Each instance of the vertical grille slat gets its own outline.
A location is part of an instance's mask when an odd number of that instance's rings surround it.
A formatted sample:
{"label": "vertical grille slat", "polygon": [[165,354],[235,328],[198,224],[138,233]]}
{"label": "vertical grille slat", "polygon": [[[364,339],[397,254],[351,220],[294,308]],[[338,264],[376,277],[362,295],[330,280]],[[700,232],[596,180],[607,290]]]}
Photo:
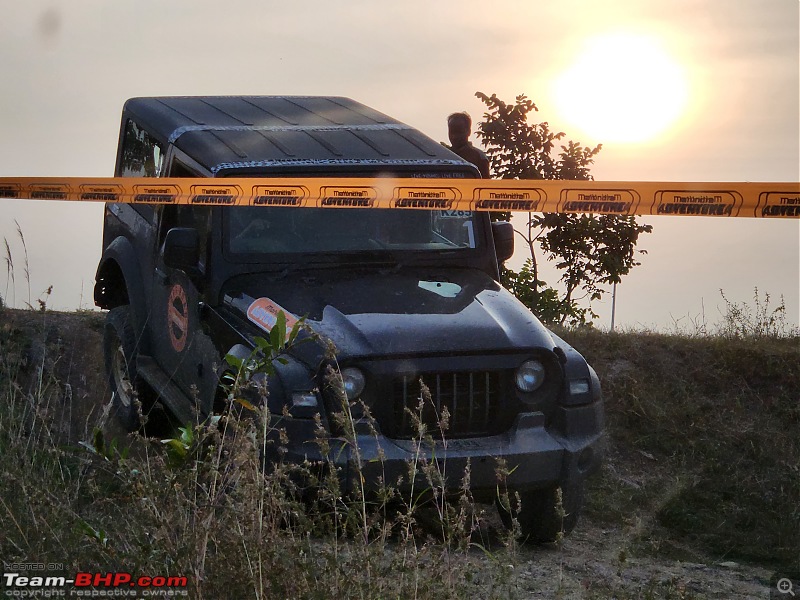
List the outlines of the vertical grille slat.
{"label": "vertical grille slat", "polygon": [[473,421],[473,411],[475,403],[474,394],[474,381],[473,379],[474,375],[471,371],[469,374],[469,408],[468,425],[468,429],[472,427]]}
{"label": "vertical grille slat", "polygon": [[441,377],[438,373],[436,376],[436,394],[435,401],[436,405],[437,413],[441,415],[442,406],[441,405]]}
{"label": "vertical grille slat", "polygon": [[454,372],[452,376],[452,407],[451,411],[453,415],[452,426],[457,426],[458,414],[459,405],[458,407],[457,380],[457,374]]}
{"label": "vertical grille slat", "polygon": [[[410,407],[405,402],[400,409],[402,413],[402,429],[406,431],[409,416],[406,407],[413,411],[415,408],[414,406]],[[402,398],[408,398],[408,377],[404,376],[402,379]]]}
{"label": "vertical grille slat", "polygon": [[[417,433],[413,426],[414,419],[409,418],[407,409],[421,417],[428,433],[437,438],[442,435],[439,426],[443,409],[447,408],[450,417],[445,437],[453,438],[494,435],[500,399],[501,372],[472,372],[428,373],[412,376],[408,375],[396,377],[392,386],[393,413],[396,419],[394,423],[382,424],[382,428],[398,439],[410,439]],[[421,393],[420,378],[428,388],[431,398],[424,398],[421,416],[418,409]]]}
{"label": "vertical grille slat", "polygon": [[491,393],[491,388],[490,377],[489,373],[485,373],[485,400],[484,398],[485,407],[484,420],[488,422],[489,416],[490,403]]}

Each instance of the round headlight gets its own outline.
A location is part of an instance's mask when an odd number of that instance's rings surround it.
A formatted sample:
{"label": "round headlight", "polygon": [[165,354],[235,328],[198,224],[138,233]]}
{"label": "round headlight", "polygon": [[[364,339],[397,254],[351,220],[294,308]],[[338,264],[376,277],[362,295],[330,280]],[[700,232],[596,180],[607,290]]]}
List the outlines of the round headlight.
{"label": "round headlight", "polygon": [[539,388],[543,383],[545,378],[545,367],[539,360],[527,360],[517,369],[516,376],[516,384],[519,390],[523,392],[532,392]]}
{"label": "round headlight", "polygon": [[345,393],[348,400],[355,400],[363,392],[365,385],[365,378],[363,374],[359,369],[351,367],[342,370],[341,373]]}

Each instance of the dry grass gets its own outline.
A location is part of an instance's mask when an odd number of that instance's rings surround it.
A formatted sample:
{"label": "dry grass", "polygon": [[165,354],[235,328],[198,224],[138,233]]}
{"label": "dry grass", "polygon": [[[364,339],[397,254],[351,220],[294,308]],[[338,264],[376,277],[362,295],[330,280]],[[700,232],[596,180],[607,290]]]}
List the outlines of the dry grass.
{"label": "dry grass", "polygon": [[[0,325],[0,391],[7,409],[0,414],[0,512],[9,526],[0,539],[0,552],[6,562],[64,563],[65,571],[118,571],[188,576],[191,598],[314,598],[347,597],[374,598],[452,598],[513,596],[514,583],[507,573],[515,560],[511,538],[509,551],[495,535],[493,552],[504,557],[487,565],[484,559],[489,543],[480,538],[481,510],[472,503],[467,489],[454,501],[446,500],[435,467],[422,461],[416,466],[428,486],[418,497],[404,498],[387,485],[371,494],[361,491],[344,495],[333,461],[300,465],[279,465],[265,471],[260,458],[270,443],[281,443],[282,433],[266,414],[227,414],[206,423],[185,427],[166,440],[133,437],[111,440],[99,429],[70,444],[59,428],[60,407],[67,402],[66,390],[47,369],[39,370],[30,360],[30,331],[7,322]],[[347,403],[340,417],[344,440],[320,437],[320,445],[349,444]],[[36,384],[37,378],[48,381],[44,387]]]}
{"label": "dry grass", "polygon": [[[240,597],[322,597],[405,598],[526,597],[531,588],[515,568],[521,557],[511,537],[487,532],[485,507],[474,504],[465,490],[454,502],[444,502],[433,465],[416,464],[429,486],[426,506],[401,499],[388,487],[380,494],[343,495],[330,463],[277,468],[265,474],[259,458],[267,439],[281,440],[277,425],[264,420],[227,418],[174,433],[172,441],[92,435],[104,416],[100,410],[80,409],[95,393],[102,398],[101,363],[88,349],[97,345],[101,321],[96,314],[21,313],[0,308],[0,483],[0,512],[4,526],[0,547],[3,560],[63,563],[66,572],[98,570],[188,576],[193,598]],[[800,567],[800,443],[796,434],[800,413],[800,344],[797,337],[666,335],[650,333],[612,334],[581,330],[560,332],[594,364],[605,387],[610,454],[603,472],[590,486],[586,518],[591,522],[632,532],[619,556],[655,556],[698,561],[748,561],[771,569]],[[692,597],[667,581],[640,592],[654,598]],[[620,588],[596,586],[592,597],[642,597]],[[85,344],[82,355],[65,342],[65,322]],[[319,491],[309,496],[301,483]]]}

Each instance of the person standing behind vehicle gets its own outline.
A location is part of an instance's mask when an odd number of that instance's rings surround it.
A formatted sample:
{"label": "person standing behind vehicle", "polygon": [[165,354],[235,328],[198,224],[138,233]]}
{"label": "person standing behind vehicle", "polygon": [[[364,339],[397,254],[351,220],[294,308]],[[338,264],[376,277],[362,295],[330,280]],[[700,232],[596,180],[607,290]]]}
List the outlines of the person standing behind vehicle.
{"label": "person standing behind vehicle", "polygon": [[485,153],[481,150],[475,147],[469,140],[472,122],[470,115],[465,112],[459,112],[449,115],[447,119],[448,127],[448,134],[451,145],[451,150],[456,154],[465,160],[475,165],[480,171],[482,178],[489,178],[490,176],[488,159]]}

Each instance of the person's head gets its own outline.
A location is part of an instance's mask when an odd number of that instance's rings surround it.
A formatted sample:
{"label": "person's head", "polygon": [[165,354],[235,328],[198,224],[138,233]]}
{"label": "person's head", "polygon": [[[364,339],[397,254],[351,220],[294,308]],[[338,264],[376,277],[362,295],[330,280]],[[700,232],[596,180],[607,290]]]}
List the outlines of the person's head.
{"label": "person's head", "polygon": [[459,146],[465,144],[470,136],[472,123],[471,118],[467,112],[459,112],[449,115],[447,120],[448,126],[448,134],[450,142],[454,146]]}

